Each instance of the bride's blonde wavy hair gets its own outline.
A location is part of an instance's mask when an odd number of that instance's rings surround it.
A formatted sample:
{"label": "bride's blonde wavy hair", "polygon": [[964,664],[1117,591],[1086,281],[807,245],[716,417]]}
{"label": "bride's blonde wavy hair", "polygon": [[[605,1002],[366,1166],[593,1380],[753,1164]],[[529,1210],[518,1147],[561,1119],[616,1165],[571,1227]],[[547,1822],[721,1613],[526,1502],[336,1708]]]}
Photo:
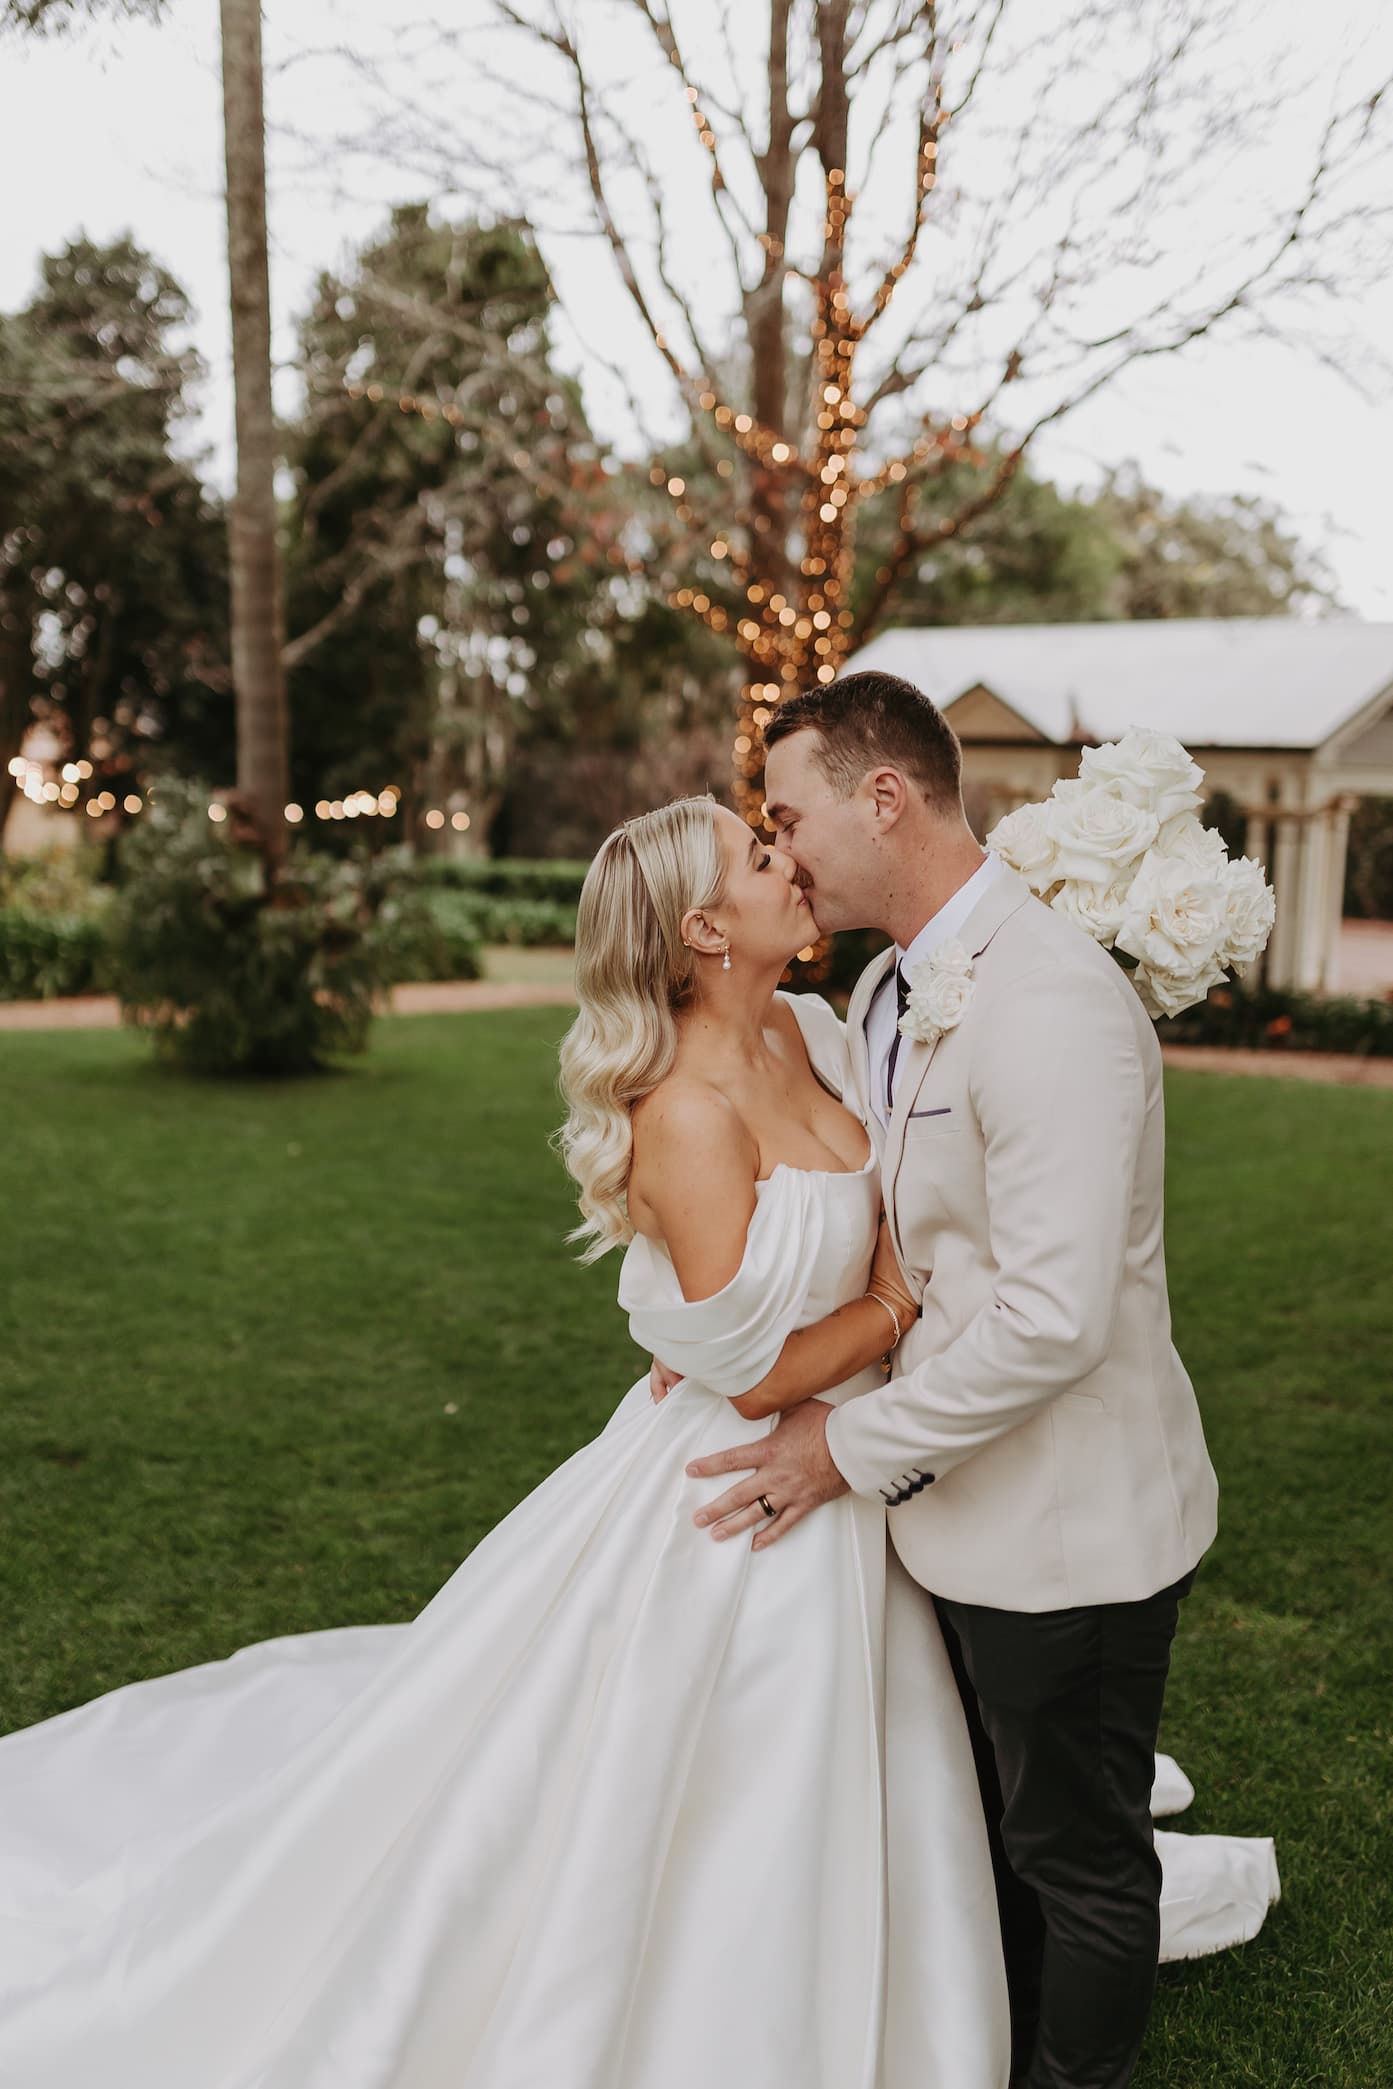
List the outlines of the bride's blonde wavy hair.
{"label": "bride's blonde wavy hair", "polygon": [[712,796],[680,799],[621,825],[608,836],[590,866],[579,899],[576,938],[576,984],[580,1011],[560,1046],[560,1087],[570,1113],[552,1140],[579,1188],[581,1223],[566,1238],[587,1243],[578,1260],[588,1264],[633,1238],[626,1200],[632,1153],[632,1110],[670,1071],[677,1048],[676,1011],[690,1000],[696,981],[696,953],[684,944],[680,925],[687,910],[718,905],[727,881]]}

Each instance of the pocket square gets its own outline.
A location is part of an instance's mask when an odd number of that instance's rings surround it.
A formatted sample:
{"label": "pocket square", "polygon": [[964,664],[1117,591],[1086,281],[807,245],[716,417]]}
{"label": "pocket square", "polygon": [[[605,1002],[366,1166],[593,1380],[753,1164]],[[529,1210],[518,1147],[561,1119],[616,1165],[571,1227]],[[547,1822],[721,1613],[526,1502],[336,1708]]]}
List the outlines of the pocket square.
{"label": "pocket square", "polygon": [[937,1108],[922,1110],[911,1110],[908,1114],[910,1119],[936,1117],[952,1114],[951,1106],[942,1106]]}

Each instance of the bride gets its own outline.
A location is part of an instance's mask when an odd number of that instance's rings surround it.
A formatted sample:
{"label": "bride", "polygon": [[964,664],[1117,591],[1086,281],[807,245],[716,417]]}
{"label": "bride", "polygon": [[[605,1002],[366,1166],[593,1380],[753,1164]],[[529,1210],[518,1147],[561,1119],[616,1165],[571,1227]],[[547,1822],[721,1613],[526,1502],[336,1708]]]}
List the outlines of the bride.
{"label": "bride", "polygon": [[991,1865],[968,1735],[931,1604],[886,1553],[884,1512],[847,1493],[772,1545],[714,1542],[692,1519],[720,1484],[688,1477],[690,1460],[764,1435],[782,1410],[812,1395],[837,1404],[881,1381],[881,1359],[912,1312],[883,1233],[874,1154],[860,1121],[841,1106],[842,1026],[823,1000],[774,991],[785,964],[816,930],[789,866],[710,800],[684,800],[611,834],[587,876],[578,922],[579,1015],[562,1048],[565,1157],[579,1187],[585,1260],[626,1243],[618,1290],[635,1339],[684,1374],[661,1404],[635,1382],[607,1426],[494,1529],[412,1624],[304,1634],[119,1691],[0,1741],[0,2089],[659,2089],[700,2089],[722,2076],[801,2089],[1007,2089],[1009,2030]]}

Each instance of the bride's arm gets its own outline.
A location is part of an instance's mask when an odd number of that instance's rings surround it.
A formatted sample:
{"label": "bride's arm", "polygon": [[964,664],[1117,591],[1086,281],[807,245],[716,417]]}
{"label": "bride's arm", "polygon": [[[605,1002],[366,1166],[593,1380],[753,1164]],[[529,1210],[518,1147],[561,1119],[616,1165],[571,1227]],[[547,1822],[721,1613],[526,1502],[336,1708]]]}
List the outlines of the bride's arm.
{"label": "bride's arm", "polygon": [[765,1378],[731,1403],[746,1418],[755,1419],[788,1409],[851,1378],[872,1363],[883,1360],[918,1311],[903,1290],[884,1218],[865,1295],[851,1300],[822,1319],[789,1335],[777,1360]]}
{"label": "bride's arm", "polygon": [[[709,1299],[731,1282],[741,1267],[756,1201],[757,1148],[739,1115],[719,1092],[698,1083],[670,1082],[635,1112],[630,1194],[656,1221],[686,1301]],[[731,1403],[748,1420],[770,1416],[845,1381],[885,1354],[917,1311],[893,1277],[894,1259],[883,1230],[866,1293],[810,1326],[790,1334],[770,1371]]]}

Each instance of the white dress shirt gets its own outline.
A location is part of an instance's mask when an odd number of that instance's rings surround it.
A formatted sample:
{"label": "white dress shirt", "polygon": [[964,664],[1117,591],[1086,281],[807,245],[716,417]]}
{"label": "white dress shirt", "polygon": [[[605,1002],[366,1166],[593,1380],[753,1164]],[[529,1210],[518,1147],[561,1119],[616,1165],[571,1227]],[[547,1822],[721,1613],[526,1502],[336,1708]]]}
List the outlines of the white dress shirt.
{"label": "white dress shirt", "polygon": [[[972,912],[1003,870],[999,857],[988,851],[979,867],[920,929],[906,950],[896,946],[896,969],[903,966],[907,974],[942,944],[958,936]],[[897,1024],[897,1000],[894,969],[890,970],[870,1006],[865,1025],[869,1057],[868,1062],[871,1103],[881,1127],[886,1129],[885,1094],[886,1068]]]}

